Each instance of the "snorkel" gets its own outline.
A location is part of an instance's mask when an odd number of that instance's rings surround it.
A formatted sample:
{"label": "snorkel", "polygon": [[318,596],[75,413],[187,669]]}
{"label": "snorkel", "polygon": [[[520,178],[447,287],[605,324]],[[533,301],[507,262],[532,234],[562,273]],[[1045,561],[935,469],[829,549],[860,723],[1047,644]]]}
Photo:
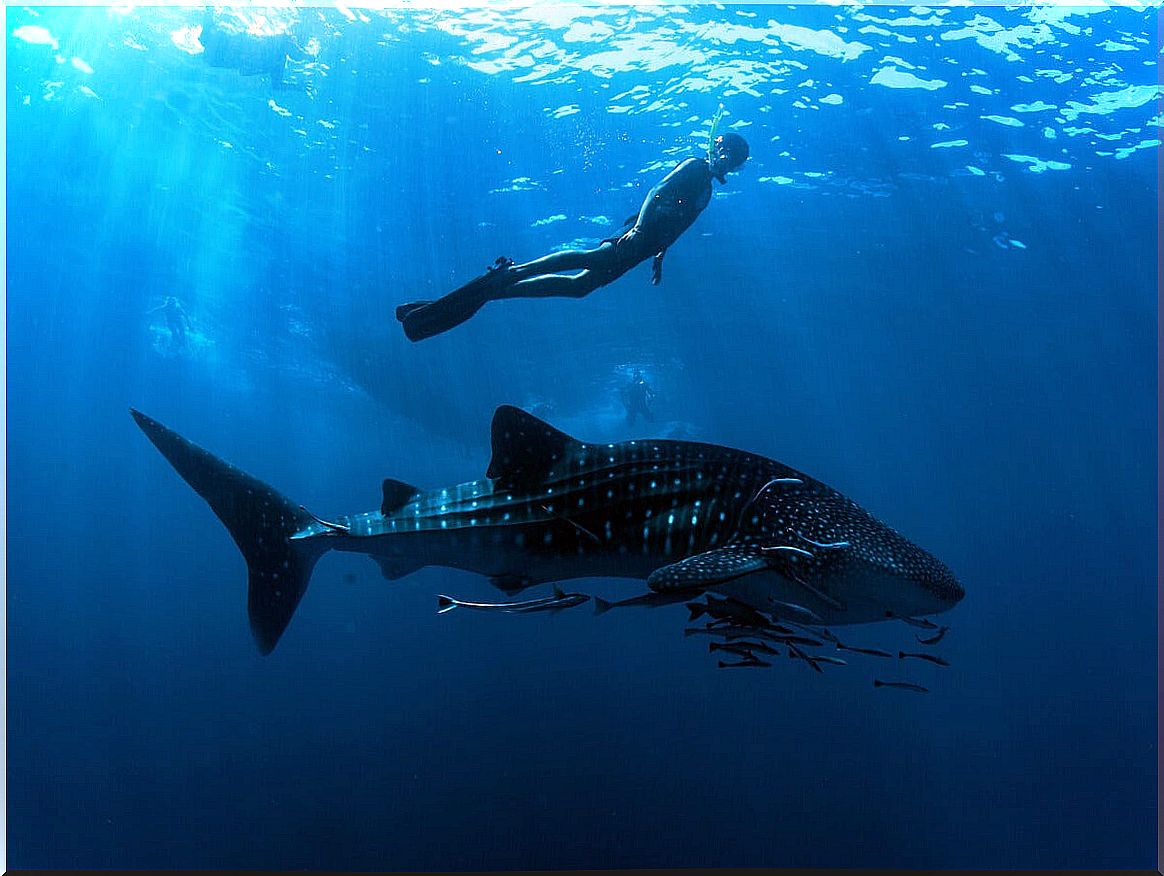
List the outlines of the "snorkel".
{"label": "snorkel", "polygon": [[716,142],[720,122],[724,114],[724,108],[721,102],[712,120],[708,136],[707,151],[707,157],[708,163],[712,170],[713,175],[721,184],[725,184],[725,176],[723,173],[715,174],[714,169],[716,165]]}

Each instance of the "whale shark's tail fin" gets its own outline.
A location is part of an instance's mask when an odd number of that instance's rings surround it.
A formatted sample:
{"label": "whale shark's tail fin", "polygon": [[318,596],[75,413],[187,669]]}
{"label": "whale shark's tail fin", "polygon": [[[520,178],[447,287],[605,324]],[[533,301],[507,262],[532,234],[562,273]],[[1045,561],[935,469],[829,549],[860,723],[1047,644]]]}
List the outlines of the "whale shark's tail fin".
{"label": "whale shark's tail fin", "polygon": [[229,531],[245,558],[249,574],[248,607],[251,629],[261,653],[270,654],[288,624],[305,591],[315,563],[328,548],[326,540],[321,538],[291,539],[292,535],[313,523],[314,517],[269,486],[194,444],[139,411],[131,409],[131,413],[140,428],[180,475],[210,506]]}

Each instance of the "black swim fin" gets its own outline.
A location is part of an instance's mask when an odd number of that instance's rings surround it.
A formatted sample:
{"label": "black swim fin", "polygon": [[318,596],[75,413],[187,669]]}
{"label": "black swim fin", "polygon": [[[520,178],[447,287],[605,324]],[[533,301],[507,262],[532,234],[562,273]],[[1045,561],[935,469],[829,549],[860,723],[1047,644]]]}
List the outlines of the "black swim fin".
{"label": "black swim fin", "polygon": [[395,317],[399,322],[403,322],[409,314],[415,310],[427,306],[433,302],[429,300],[422,300],[397,306],[395,310]]}
{"label": "black swim fin", "polygon": [[415,342],[443,333],[468,320],[491,299],[493,293],[515,282],[509,270],[512,263],[507,259],[498,261],[496,266],[436,301],[428,302],[419,302],[414,305],[403,305],[397,309],[397,317],[402,322],[406,337]]}

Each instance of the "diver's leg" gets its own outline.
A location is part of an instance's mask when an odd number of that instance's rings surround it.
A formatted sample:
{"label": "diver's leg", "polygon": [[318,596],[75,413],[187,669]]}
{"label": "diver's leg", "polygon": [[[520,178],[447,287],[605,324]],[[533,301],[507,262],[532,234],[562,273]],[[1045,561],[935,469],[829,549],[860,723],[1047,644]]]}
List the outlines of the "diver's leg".
{"label": "diver's leg", "polygon": [[545,274],[531,277],[511,284],[494,292],[493,299],[563,297],[581,298],[613,279],[611,275],[591,270],[584,270],[575,275],[557,274]]}
{"label": "diver's leg", "polygon": [[562,250],[520,265],[510,266],[510,276],[519,281],[543,275],[594,268],[606,260],[607,253],[612,253],[614,248],[611,243],[605,243],[594,250]]}

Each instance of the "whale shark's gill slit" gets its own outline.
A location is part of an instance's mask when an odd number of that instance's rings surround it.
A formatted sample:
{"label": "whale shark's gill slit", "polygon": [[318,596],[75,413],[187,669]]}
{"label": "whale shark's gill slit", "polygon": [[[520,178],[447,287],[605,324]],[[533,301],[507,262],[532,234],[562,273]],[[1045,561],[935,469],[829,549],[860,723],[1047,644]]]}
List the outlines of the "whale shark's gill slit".
{"label": "whale shark's gill slit", "polygon": [[781,573],[787,578],[805,589],[835,609],[842,611],[846,610],[846,606],[844,602],[836,598],[825,590],[817,587],[805,580],[793,570],[789,569],[782,569]]}
{"label": "whale shark's gill slit", "polygon": [[314,514],[304,506],[300,504],[299,509],[305,513],[317,523],[333,531],[344,533],[350,533],[352,528],[348,525],[332,522],[323,519]]}
{"label": "whale shark's gill slit", "polygon": [[565,521],[590,538],[597,544],[601,545],[602,541],[598,536],[577,522],[563,515],[555,513],[547,506],[543,504],[538,506],[552,517]]}

